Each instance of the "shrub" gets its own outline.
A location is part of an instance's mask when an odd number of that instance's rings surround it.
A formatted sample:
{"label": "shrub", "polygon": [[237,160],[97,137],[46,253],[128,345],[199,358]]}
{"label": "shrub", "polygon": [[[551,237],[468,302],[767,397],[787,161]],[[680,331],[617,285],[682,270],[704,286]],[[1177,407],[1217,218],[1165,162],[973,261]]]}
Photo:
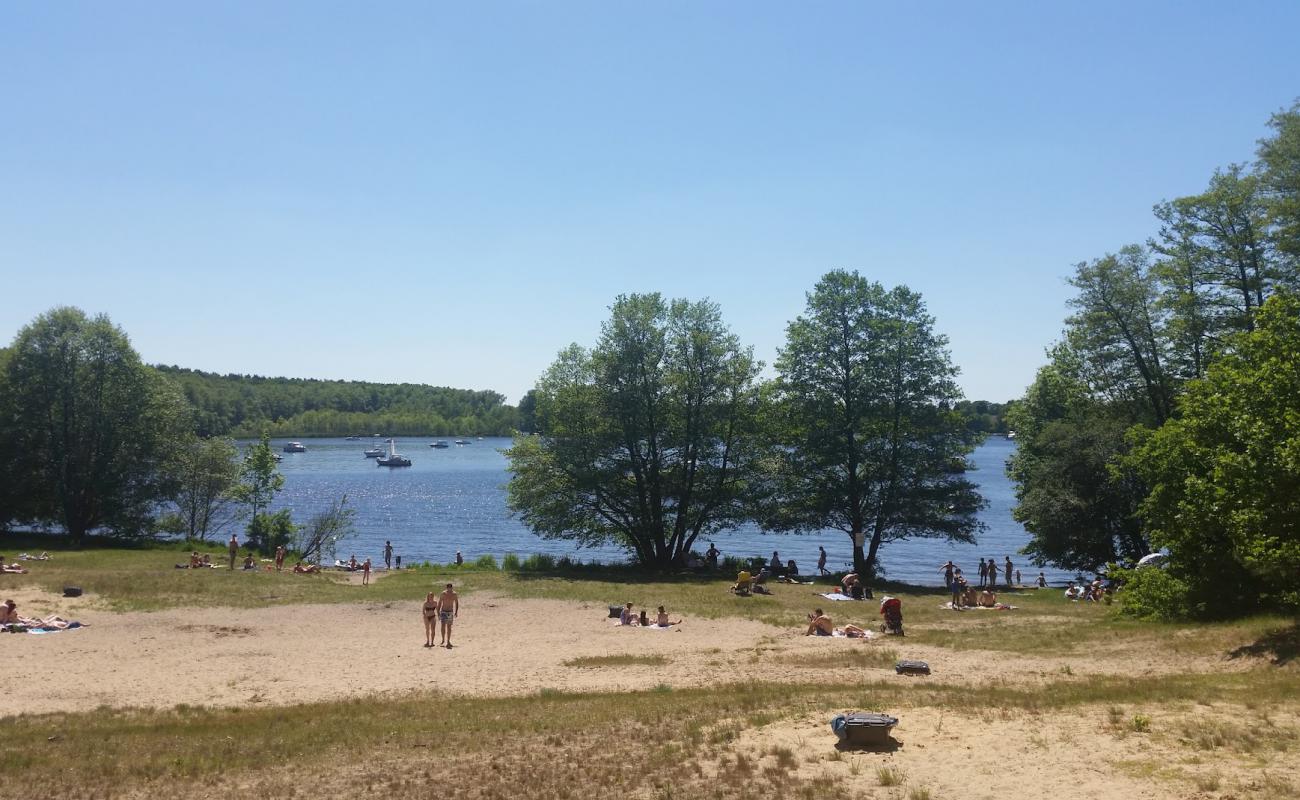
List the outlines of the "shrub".
{"label": "shrub", "polygon": [[526,571],[541,572],[553,571],[555,567],[555,560],[553,556],[542,554],[532,554],[521,564],[521,569]]}
{"label": "shrub", "polygon": [[520,561],[518,556],[513,553],[508,553],[503,556],[501,567],[502,570],[506,571],[515,572],[520,570]]}
{"label": "shrub", "polygon": [[484,554],[477,559],[474,563],[475,567],[482,569],[496,570],[498,568],[496,560],[494,556],[490,554]]}
{"label": "shrub", "polygon": [[1195,601],[1190,585],[1163,569],[1152,566],[1138,570],[1120,571],[1119,577],[1124,584],[1119,596],[1122,614],[1144,619],[1167,621],[1203,616],[1206,610],[1204,601]]}

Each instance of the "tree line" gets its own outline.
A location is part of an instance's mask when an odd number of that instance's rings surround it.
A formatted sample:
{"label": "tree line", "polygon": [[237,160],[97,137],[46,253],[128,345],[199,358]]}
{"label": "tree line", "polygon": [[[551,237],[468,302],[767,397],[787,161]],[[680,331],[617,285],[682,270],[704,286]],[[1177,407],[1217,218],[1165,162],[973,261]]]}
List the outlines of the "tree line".
{"label": "tree line", "polygon": [[1064,332],[1026,393],[1007,415],[1021,443],[1008,469],[1018,488],[1015,515],[1032,535],[1027,551],[1036,561],[1079,570],[1101,570],[1108,564],[1131,563],[1154,550],[1168,551],[1168,568],[1128,574],[1127,608],[1137,614],[1167,617],[1226,614],[1266,607],[1300,608],[1300,513],[1295,490],[1300,484],[1300,312],[1300,107],[1299,103],[1269,119],[1270,135],[1258,142],[1257,161],[1216,169],[1203,192],[1154,205],[1155,233],[1150,239],[1076,265],[1070,281],[1075,290]]}
{"label": "tree line", "polygon": [[232,374],[221,375],[173,366],[156,368],[176,385],[190,405],[194,429],[199,436],[225,435],[252,438],[266,431],[275,436],[326,436],[359,435],[378,432],[388,435],[510,435],[519,425],[518,411],[504,403],[504,396],[491,390],[476,391],[418,384],[388,384],[350,381],[280,378]]}

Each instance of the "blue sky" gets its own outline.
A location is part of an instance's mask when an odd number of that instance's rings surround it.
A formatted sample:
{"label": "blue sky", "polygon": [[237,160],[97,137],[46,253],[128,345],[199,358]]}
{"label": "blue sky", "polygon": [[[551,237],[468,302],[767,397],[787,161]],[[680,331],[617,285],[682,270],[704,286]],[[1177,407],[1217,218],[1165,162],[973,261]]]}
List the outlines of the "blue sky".
{"label": "blue sky", "polygon": [[427,383],[499,390],[515,402],[565,344],[593,342],[615,294],[642,291],[716,300],[734,331],[769,364],[811,286],[829,268],[852,268],[886,284],[905,283],[924,294],[972,398],[1002,400],[1020,395],[1062,325],[1070,266],[1153,234],[1152,203],[1202,189],[1215,167],[1251,159],[1269,115],[1300,96],[1300,3],[1269,3],[985,3],[219,3],[7,3],[0,17],[0,342],[52,305],[70,304],[112,316],[146,360],[225,372]]}

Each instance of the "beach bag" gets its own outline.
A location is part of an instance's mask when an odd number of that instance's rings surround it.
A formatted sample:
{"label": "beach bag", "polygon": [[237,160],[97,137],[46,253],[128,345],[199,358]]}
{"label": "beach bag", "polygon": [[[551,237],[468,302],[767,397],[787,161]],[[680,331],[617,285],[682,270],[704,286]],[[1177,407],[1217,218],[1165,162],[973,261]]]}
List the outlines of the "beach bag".
{"label": "beach bag", "polygon": [[608,607],[609,611],[608,617],[617,619],[621,618],[622,606],[616,605],[612,605]]}
{"label": "beach bag", "polygon": [[851,587],[851,597],[856,600],[862,600],[865,596],[865,588],[860,582]]}
{"label": "beach bag", "polygon": [[886,743],[894,726],[898,723],[898,719],[882,713],[856,712],[845,715],[841,715],[832,720],[832,729],[843,742],[852,745],[880,745]]}
{"label": "beach bag", "polygon": [[927,661],[916,660],[899,660],[896,664],[895,668],[897,674],[904,675],[930,675],[931,671]]}
{"label": "beach bag", "polygon": [[70,586],[68,587],[64,587],[62,596],[71,598],[81,596],[83,592],[82,588]]}

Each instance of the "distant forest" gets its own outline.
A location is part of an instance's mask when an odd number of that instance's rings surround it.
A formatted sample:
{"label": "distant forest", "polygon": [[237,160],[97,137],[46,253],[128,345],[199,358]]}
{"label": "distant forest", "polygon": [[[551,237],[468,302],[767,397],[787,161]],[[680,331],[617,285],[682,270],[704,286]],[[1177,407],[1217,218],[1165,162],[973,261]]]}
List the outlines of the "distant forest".
{"label": "distant forest", "polygon": [[981,400],[961,400],[956,405],[956,409],[966,419],[968,429],[975,432],[982,433],[1004,434],[1009,432],[1008,425],[1005,418],[1007,412],[1015,402],[999,403]]}
{"label": "distant forest", "polygon": [[240,437],[258,436],[264,430],[273,436],[337,436],[379,433],[386,435],[510,435],[519,425],[519,410],[504,403],[505,396],[490,390],[477,391],[415,384],[393,384],[217,374],[173,366],[157,366],[158,370],[174,381],[193,408],[194,430],[201,436],[224,435]]}

